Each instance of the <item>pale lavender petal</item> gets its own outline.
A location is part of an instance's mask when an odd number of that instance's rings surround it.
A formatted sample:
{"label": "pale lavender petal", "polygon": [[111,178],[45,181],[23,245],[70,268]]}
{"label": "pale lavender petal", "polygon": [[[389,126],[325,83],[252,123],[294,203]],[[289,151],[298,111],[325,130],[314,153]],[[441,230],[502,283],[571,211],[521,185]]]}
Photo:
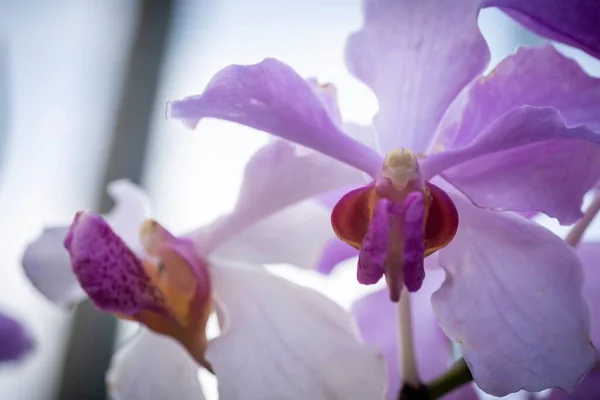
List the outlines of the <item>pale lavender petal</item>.
{"label": "pale lavender petal", "polygon": [[320,100],[315,94],[309,83],[304,80],[289,66],[275,59],[266,59],[260,63],[246,66],[238,65],[231,65],[218,72],[211,80],[202,94],[171,102],[168,111],[170,117],[184,120],[187,124],[193,127],[203,118],[216,118],[235,122],[255,128],[305,146],[376,176],[381,166],[381,158],[376,152],[345,135],[338,129]]}
{"label": "pale lavender petal", "polygon": [[321,273],[326,275],[330,274],[337,265],[350,258],[358,256],[358,250],[357,250],[336,237],[329,240],[324,246],[321,254],[316,266],[316,270]]}
{"label": "pale lavender petal", "polygon": [[88,213],[79,213],[75,217],[64,242],[69,254],[73,270],[81,286],[97,306],[104,311],[115,312],[132,315],[143,309],[154,307],[161,302],[159,295],[145,272],[141,261],[111,229],[106,221],[99,216]]}
{"label": "pale lavender petal", "polygon": [[1,313],[0,314],[0,363],[4,362],[15,361],[20,359],[34,348],[34,343],[28,333],[20,323],[13,319]]}
{"label": "pale lavender petal", "polygon": [[197,242],[204,255],[209,253],[255,223],[292,205],[339,187],[344,187],[362,179],[360,172],[335,160],[315,152],[298,155],[294,144],[281,140],[277,140],[261,148],[247,164],[237,203],[232,213],[198,235]]}
{"label": "pale lavender petal", "polygon": [[342,118],[337,99],[337,88],[331,84],[320,84],[316,78],[309,78],[307,81],[313,90],[318,99],[319,99],[330,118],[338,128],[342,126]]}
{"label": "pale lavender petal", "polygon": [[458,193],[448,191],[458,208],[461,221],[457,234],[451,244],[439,251],[439,263],[447,272],[446,280],[432,298],[433,309],[443,330],[452,340],[457,342],[478,386],[490,394],[501,396],[520,390],[538,391],[552,387],[574,390],[578,382],[595,363],[596,353],[589,336],[589,313],[581,293],[583,282],[581,265],[573,250],[558,237],[544,228],[515,214],[496,212],[476,207]]}
{"label": "pale lavender petal", "polygon": [[577,252],[584,268],[584,281],[583,292],[590,308],[591,324],[591,336],[593,341],[596,346],[600,346],[600,242],[584,242],[577,247]]}
{"label": "pale lavender petal", "polygon": [[531,48],[520,48],[517,53],[506,58],[488,75],[477,80],[461,95],[461,105],[452,104],[451,112],[446,114],[439,127],[435,142],[434,149],[455,148],[469,144],[495,120],[512,109],[523,105],[540,106],[549,106],[558,108],[568,127],[584,124],[596,132],[600,132],[600,79],[588,76],[575,61],[562,55],[549,44],[541,47]]}
{"label": "pale lavender petal", "polygon": [[[410,294],[411,298],[415,351],[420,378],[424,381],[429,381],[439,376],[449,367],[450,353],[450,343],[439,327],[432,310],[430,300],[431,294],[439,287],[444,275],[441,269],[429,269],[422,288],[418,292]],[[357,301],[352,307],[352,313],[355,317],[362,336],[366,343],[379,349],[386,359],[388,374],[388,387],[387,400],[396,400],[400,387],[400,379],[401,373],[398,363],[398,313],[397,304],[390,301],[389,296],[386,290],[381,290]],[[478,399],[470,385],[457,392],[449,395],[444,399]]]}
{"label": "pale lavender petal", "polygon": [[371,88],[378,98],[379,111],[374,121],[380,150],[385,153],[394,148],[407,147],[417,153],[425,152],[439,122],[450,103],[466,85],[483,71],[489,59],[489,51],[477,25],[479,2],[475,0],[452,2],[441,0],[365,0],[363,4],[365,18],[363,28],[349,37],[346,49],[347,66],[352,73]]}
{"label": "pale lavender petal", "polygon": [[484,0],[483,5],[487,7],[492,6],[500,8],[527,28],[540,35],[552,40],[559,41],[587,52],[591,55],[600,58],[600,3],[596,0],[530,0],[526,1],[516,0]]}
{"label": "pale lavender petal", "polygon": [[[41,235],[26,248],[22,258],[22,264],[26,274],[38,291],[55,304],[66,308],[83,300],[86,296],[73,273],[68,253],[62,244],[68,231],[68,226],[45,228]],[[111,227],[134,251],[140,250],[139,235],[139,228],[144,219],[148,218],[149,210],[149,202],[143,190],[125,179],[112,182],[108,186],[108,191],[115,201],[115,206],[107,215],[107,220]]]}
{"label": "pale lavender petal", "polygon": [[167,399],[186,400],[204,400],[204,394],[198,378],[198,365],[181,345],[170,337],[143,330],[122,347],[113,357],[110,368],[107,374],[107,383],[111,400],[163,400]]}
{"label": "pale lavender petal", "polygon": [[269,399],[301,400],[358,399],[383,399],[386,385],[386,378],[384,361],[377,351],[361,343],[350,315],[331,300],[313,290],[296,285],[289,281],[266,272],[258,266],[228,262],[211,265],[216,300],[217,314],[221,328],[221,335],[209,342],[206,355],[213,368],[219,384],[219,398],[224,399],[249,400],[264,399],[266,388]]}
{"label": "pale lavender petal", "polygon": [[[216,250],[214,254],[218,258],[240,260],[257,264],[277,264],[284,263],[307,269],[314,269],[317,264],[326,243],[335,237],[330,225],[329,211],[320,204],[313,200],[306,200],[283,210],[254,224],[232,237]],[[210,231],[213,227],[206,227]]]}
{"label": "pale lavender petal", "polygon": [[549,400],[591,400],[600,398],[600,368],[596,367],[594,370],[590,371],[582,381],[574,392],[569,394],[565,391],[558,389],[552,390],[549,396],[544,399]]}
{"label": "pale lavender petal", "polygon": [[582,196],[600,180],[600,135],[583,126],[568,128],[558,111],[553,108],[524,106],[506,113],[483,131],[474,141],[463,147],[431,155],[420,161],[421,171],[426,179],[440,173],[479,206],[502,210],[525,211],[539,211],[556,218],[563,224],[574,223],[581,215]]}

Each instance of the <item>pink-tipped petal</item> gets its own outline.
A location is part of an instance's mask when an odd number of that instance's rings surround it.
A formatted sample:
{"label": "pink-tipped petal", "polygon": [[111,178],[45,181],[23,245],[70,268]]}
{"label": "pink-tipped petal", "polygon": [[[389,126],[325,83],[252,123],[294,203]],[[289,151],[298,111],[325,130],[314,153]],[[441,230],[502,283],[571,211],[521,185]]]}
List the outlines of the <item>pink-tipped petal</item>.
{"label": "pink-tipped petal", "polygon": [[219,384],[220,399],[253,400],[266,398],[291,400],[370,399],[383,399],[386,385],[385,365],[383,360],[374,349],[369,348],[361,343],[350,315],[329,299],[314,291],[297,285],[268,273],[254,265],[228,263],[211,264],[221,335],[210,342],[207,349],[207,357],[213,368]]}
{"label": "pink-tipped petal", "polygon": [[534,32],[551,40],[562,42],[585,51],[596,58],[600,58],[600,3],[595,0],[571,0],[567,1],[557,0],[530,0],[526,1],[516,0],[484,0],[483,7],[498,7],[526,27]]}
{"label": "pink-tipped petal", "polygon": [[489,51],[477,25],[479,2],[468,0],[456,2],[441,0],[363,0],[364,22],[362,29],[349,37],[346,46],[346,59],[349,70],[359,79],[369,86],[378,97],[379,111],[374,121],[380,150],[385,153],[394,148],[407,147],[417,153],[425,152],[440,120],[451,102],[466,85],[483,71],[489,59]]}
{"label": "pink-tipped petal", "polygon": [[475,207],[465,197],[450,192],[457,207],[461,218],[461,224],[452,243],[439,252],[439,263],[446,271],[446,280],[432,298],[433,309],[443,330],[452,340],[457,342],[478,386],[492,395],[501,396],[520,390],[538,391],[553,387],[574,390],[580,380],[596,363],[596,351],[589,337],[589,313],[582,295],[583,278],[580,263],[573,250],[558,237],[544,228],[515,214],[501,213]]}
{"label": "pink-tipped petal", "polygon": [[376,152],[342,133],[331,119],[326,109],[309,84],[289,66],[275,59],[269,58],[257,64],[251,65],[231,65],[218,72],[211,80],[202,94],[170,102],[168,112],[169,117],[181,119],[193,127],[203,118],[216,118],[234,122],[264,131],[310,148],[375,176],[378,172],[381,160]]}
{"label": "pink-tipped petal", "polygon": [[545,107],[523,106],[504,114],[488,127],[474,140],[466,146],[431,155],[420,162],[423,175],[428,178],[440,173],[479,206],[501,210],[522,211],[539,211],[556,218],[563,224],[573,223],[582,216],[581,208],[583,197],[600,179],[600,135],[583,126],[568,128],[557,109]]}
{"label": "pink-tipped petal", "polygon": [[104,311],[115,312],[132,315],[144,309],[153,307],[161,303],[155,288],[152,284],[144,269],[141,261],[115,233],[104,219],[99,216],[89,213],[78,213],[75,217],[64,242],[66,248],[69,254],[73,270],[81,286],[96,305]]}

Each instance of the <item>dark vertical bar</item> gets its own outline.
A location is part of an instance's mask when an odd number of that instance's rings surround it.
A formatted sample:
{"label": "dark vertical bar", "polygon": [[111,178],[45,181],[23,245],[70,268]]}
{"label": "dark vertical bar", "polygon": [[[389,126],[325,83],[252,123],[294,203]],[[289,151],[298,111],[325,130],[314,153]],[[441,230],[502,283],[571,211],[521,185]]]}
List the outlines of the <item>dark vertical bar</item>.
{"label": "dark vertical bar", "polygon": [[[99,201],[99,211],[105,212],[110,209],[112,201],[105,193],[106,184],[113,180],[126,177],[137,183],[141,181],[149,135],[149,129],[158,87],[160,70],[164,57],[174,4],[174,0],[142,0],[140,4],[140,20],[127,68],[126,75],[112,142],[107,170],[99,192],[103,194]],[[58,400],[105,400],[107,396],[105,384],[105,373],[109,366],[114,344],[116,321],[112,316],[100,313],[91,303],[87,302],[78,307],[75,314],[58,396]]]}

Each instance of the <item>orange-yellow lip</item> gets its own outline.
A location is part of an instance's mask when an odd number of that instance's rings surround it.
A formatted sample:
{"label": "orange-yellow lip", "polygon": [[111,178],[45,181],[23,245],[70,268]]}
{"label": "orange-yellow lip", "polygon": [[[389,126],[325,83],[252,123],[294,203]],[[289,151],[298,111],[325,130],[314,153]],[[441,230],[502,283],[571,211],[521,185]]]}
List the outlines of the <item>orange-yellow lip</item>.
{"label": "orange-yellow lip", "polygon": [[[364,237],[372,217],[375,205],[381,198],[377,192],[374,183],[353,190],[344,195],[333,208],[331,216],[331,222],[334,231],[339,238],[356,249],[360,249]],[[457,210],[449,196],[440,188],[426,181],[425,194],[426,213],[425,224],[425,256],[429,255],[446,246],[453,238],[457,231],[459,219]]]}

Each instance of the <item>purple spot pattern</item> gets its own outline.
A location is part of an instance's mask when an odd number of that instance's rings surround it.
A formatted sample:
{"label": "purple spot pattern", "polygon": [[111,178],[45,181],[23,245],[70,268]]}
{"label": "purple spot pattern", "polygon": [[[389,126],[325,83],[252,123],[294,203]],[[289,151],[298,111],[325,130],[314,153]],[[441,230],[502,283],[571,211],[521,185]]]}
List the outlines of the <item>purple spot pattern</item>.
{"label": "purple spot pattern", "polygon": [[69,229],[64,244],[69,253],[73,270],[77,277],[81,286],[97,306],[104,311],[115,312],[132,315],[143,309],[160,307],[162,299],[143,269],[142,263],[123,241],[100,216],[87,213],[77,215]]}

